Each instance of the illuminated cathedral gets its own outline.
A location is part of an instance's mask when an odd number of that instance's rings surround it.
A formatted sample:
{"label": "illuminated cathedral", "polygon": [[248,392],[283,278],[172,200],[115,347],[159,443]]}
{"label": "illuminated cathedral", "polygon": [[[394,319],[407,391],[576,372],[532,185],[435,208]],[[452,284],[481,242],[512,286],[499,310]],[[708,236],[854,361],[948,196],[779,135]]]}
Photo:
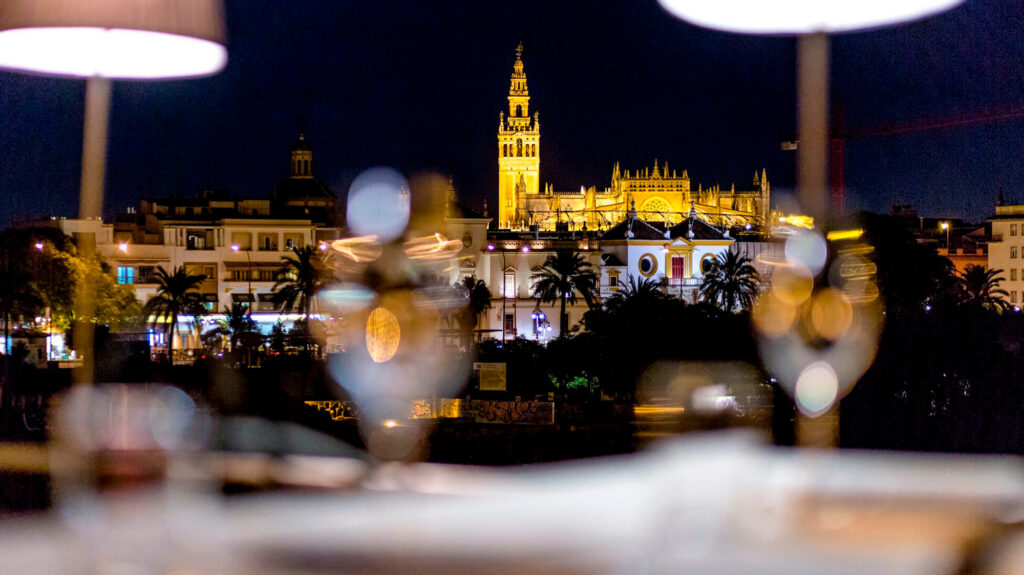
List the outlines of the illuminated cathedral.
{"label": "illuminated cathedral", "polygon": [[540,125],[538,112],[530,113],[530,99],[520,44],[517,48],[508,97],[508,115],[501,111],[497,135],[498,143],[499,200],[498,227],[506,229],[606,229],[620,222],[633,210],[639,219],[677,225],[694,212],[704,221],[721,226],[763,225],[770,214],[770,185],[765,171],[755,172],[749,189],[737,190],[734,185],[727,190],[717,186],[692,188],[687,170],[670,169],[667,162],[631,171],[614,164],[609,186],[601,190],[592,187],[566,191],[554,190],[550,183],[540,188]]}

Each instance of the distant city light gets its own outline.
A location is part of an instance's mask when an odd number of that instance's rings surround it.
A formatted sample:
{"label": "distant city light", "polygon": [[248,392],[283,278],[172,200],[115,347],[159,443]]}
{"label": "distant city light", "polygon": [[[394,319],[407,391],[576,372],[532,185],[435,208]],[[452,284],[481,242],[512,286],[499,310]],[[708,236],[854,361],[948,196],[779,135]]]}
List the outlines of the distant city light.
{"label": "distant city light", "polygon": [[240,246],[237,244],[232,244],[230,247],[231,251],[236,252],[237,252],[240,250]]}
{"label": "distant city light", "polygon": [[531,247],[523,245],[521,249],[522,253],[528,253],[530,252],[530,248]]}
{"label": "distant city light", "polygon": [[319,247],[320,251],[327,251],[328,247],[328,244],[324,242],[320,242]]}
{"label": "distant city light", "polygon": [[121,242],[118,248],[121,253],[126,253],[127,251],[128,246],[126,242]]}
{"label": "distant city light", "polygon": [[384,427],[390,429],[394,428],[398,425],[396,421],[392,419],[388,419],[383,422]]}
{"label": "distant city light", "polygon": [[488,243],[486,247],[487,251],[494,251],[495,249],[495,244],[491,243]]}
{"label": "distant city light", "polygon": [[669,13],[694,25],[725,31],[752,34],[799,34],[844,32],[881,27],[919,19],[948,10],[960,4],[964,0],[863,0],[856,2],[833,0],[777,0],[769,2],[762,0],[720,0],[713,2],[702,0],[658,0]]}
{"label": "distant city light", "polygon": [[42,251],[44,246],[42,242],[36,242],[35,245],[35,249],[38,251]]}

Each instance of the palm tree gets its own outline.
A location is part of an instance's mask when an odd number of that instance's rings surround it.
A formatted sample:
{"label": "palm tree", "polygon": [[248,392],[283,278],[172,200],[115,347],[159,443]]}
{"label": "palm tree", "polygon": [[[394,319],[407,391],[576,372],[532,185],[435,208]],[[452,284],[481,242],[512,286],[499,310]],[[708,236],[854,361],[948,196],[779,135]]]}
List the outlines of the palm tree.
{"label": "palm tree", "polygon": [[584,299],[588,306],[593,306],[597,297],[599,278],[593,269],[593,265],[586,261],[578,251],[560,249],[554,254],[547,257],[543,265],[534,267],[532,277],[535,297],[542,303],[560,302],[560,338],[568,335],[568,317],[565,310],[566,303],[575,304],[577,300],[577,293]]}
{"label": "palm tree", "polygon": [[700,290],[700,297],[703,302],[718,306],[728,312],[733,312],[737,307],[742,310],[750,309],[759,289],[758,285],[760,277],[758,272],[751,263],[750,259],[731,250],[718,254],[710,272],[705,274]]}
{"label": "palm tree", "polygon": [[200,274],[196,275],[188,273],[183,265],[178,267],[172,273],[168,273],[161,265],[156,271],[154,278],[157,284],[157,295],[150,299],[143,308],[145,317],[152,318],[155,323],[165,319],[169,321],[166,330],[169,362],[173,365],[174,330],[177,324],[178,316],[182,314],[200,315],[205,313],[202,300],[197,290],[206,277]]}
{"label": "palm tree", "polygon": [[637,303],[642,305],[669,300],[673,297],[662,290],[659,283],[648,278],[638,278],[630,273],[627,283],[622,285],[605,303],[607,309],[618,309],[629,303]]}
{"label": "palm tree", "polygon": [[1008,292],[998,286],[1003,280],[1001,269],[988,269],[979,265],[971,265],[966,267],[964,272],[956,272],[959,299],[960,303],[971,306],[976,306],[1001,312],[1009,307],[1007,300]]}
{"label": "palm tree", "polygon": [[313,299],[316,295],[329,284],[330,276],[322,264],[319,252],[312,246],[292,248],[293,255],[282,256],[281,266],[276,274],[276,282],[273,287],[275,303],[281,305],[283,311],[291,311],[297,308],[304,317],[304,328],[307,351],[309,347],[309,338],[310,334],[309,321]]}
{"label": "palm tree", "polygon": [[466,304],[458,316],[459,321],[466,335],[466,343],[467,349],[471,342],[471,332],[477,325],[479,321],[479,316],[491,307],[492,294],[484,281],[477,279],[475,275],[463,277],[461,281],[454,286],[466,297]]}
{"label": "palm tree", "polygon": [[[240,340],[249,339],[249,335],[258,331],[256,323],[249,314],[249,307],[239,302],[234,302],[230,308],[226,306],[223,312],[225,317],[217,321],[217,326],[205,333],[204,337],[213,336],[228,337],[230,349],[234,351],[238,347]],[[242,341],[244,347],[246,342]]]}

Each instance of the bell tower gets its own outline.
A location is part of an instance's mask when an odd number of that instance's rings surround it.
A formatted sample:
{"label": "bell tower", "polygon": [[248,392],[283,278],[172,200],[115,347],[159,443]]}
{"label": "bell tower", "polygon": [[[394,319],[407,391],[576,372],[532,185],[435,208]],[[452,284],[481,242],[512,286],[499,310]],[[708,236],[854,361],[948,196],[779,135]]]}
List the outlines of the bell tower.
{"label": "bell tower", "polygon": [[528,87],[522,57],[523,47],[521,42],[516,50],[516,54],[508,98],[509,108],[508,117],[502,112],[499,117],[498,139],[499,205],[498,224],[500,228],[510,229],[519,227],[524,224],[524,216],[521,211],[526,195],[537,194],[539,189],[539,114],[530,115]]}

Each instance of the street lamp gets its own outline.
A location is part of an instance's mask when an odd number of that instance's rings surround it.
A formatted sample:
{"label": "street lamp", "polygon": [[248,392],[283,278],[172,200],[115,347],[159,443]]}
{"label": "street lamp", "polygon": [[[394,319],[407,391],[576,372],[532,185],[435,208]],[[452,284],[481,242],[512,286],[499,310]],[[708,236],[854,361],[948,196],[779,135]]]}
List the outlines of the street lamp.
{"label": "street lamp", "polygon": [[[46,308],[47,330],[47,361],[51,360],[52,352],[52,303],[53,275],[53,265],[52,260],[47,261],[48,277],[48,281],[45,292],[47,306]],[[33,245],[37,251],[42,253],[45,246],[43,242],[37,242]]]}
{"label": "street lamp", "polygon": [[[252,307],[252,300],[253,298],[251,286],[252,279],[251,270],[251,258],[249,250],[244,250],[247,260],[247,275],[248,285],[249,313],[251,313]],[[241,249],[239,245],[236,243],[231,245],[231,250],[237,254]]]}
{"label": "street lamp", "polygon": [[947,250],[946,256],[948,257],[950,254],[949,247],[950,249],[949,232],[950,227],[948,222],[943,221],[940,225],[941,229],[945,231],[946,235],[946,252]]}

